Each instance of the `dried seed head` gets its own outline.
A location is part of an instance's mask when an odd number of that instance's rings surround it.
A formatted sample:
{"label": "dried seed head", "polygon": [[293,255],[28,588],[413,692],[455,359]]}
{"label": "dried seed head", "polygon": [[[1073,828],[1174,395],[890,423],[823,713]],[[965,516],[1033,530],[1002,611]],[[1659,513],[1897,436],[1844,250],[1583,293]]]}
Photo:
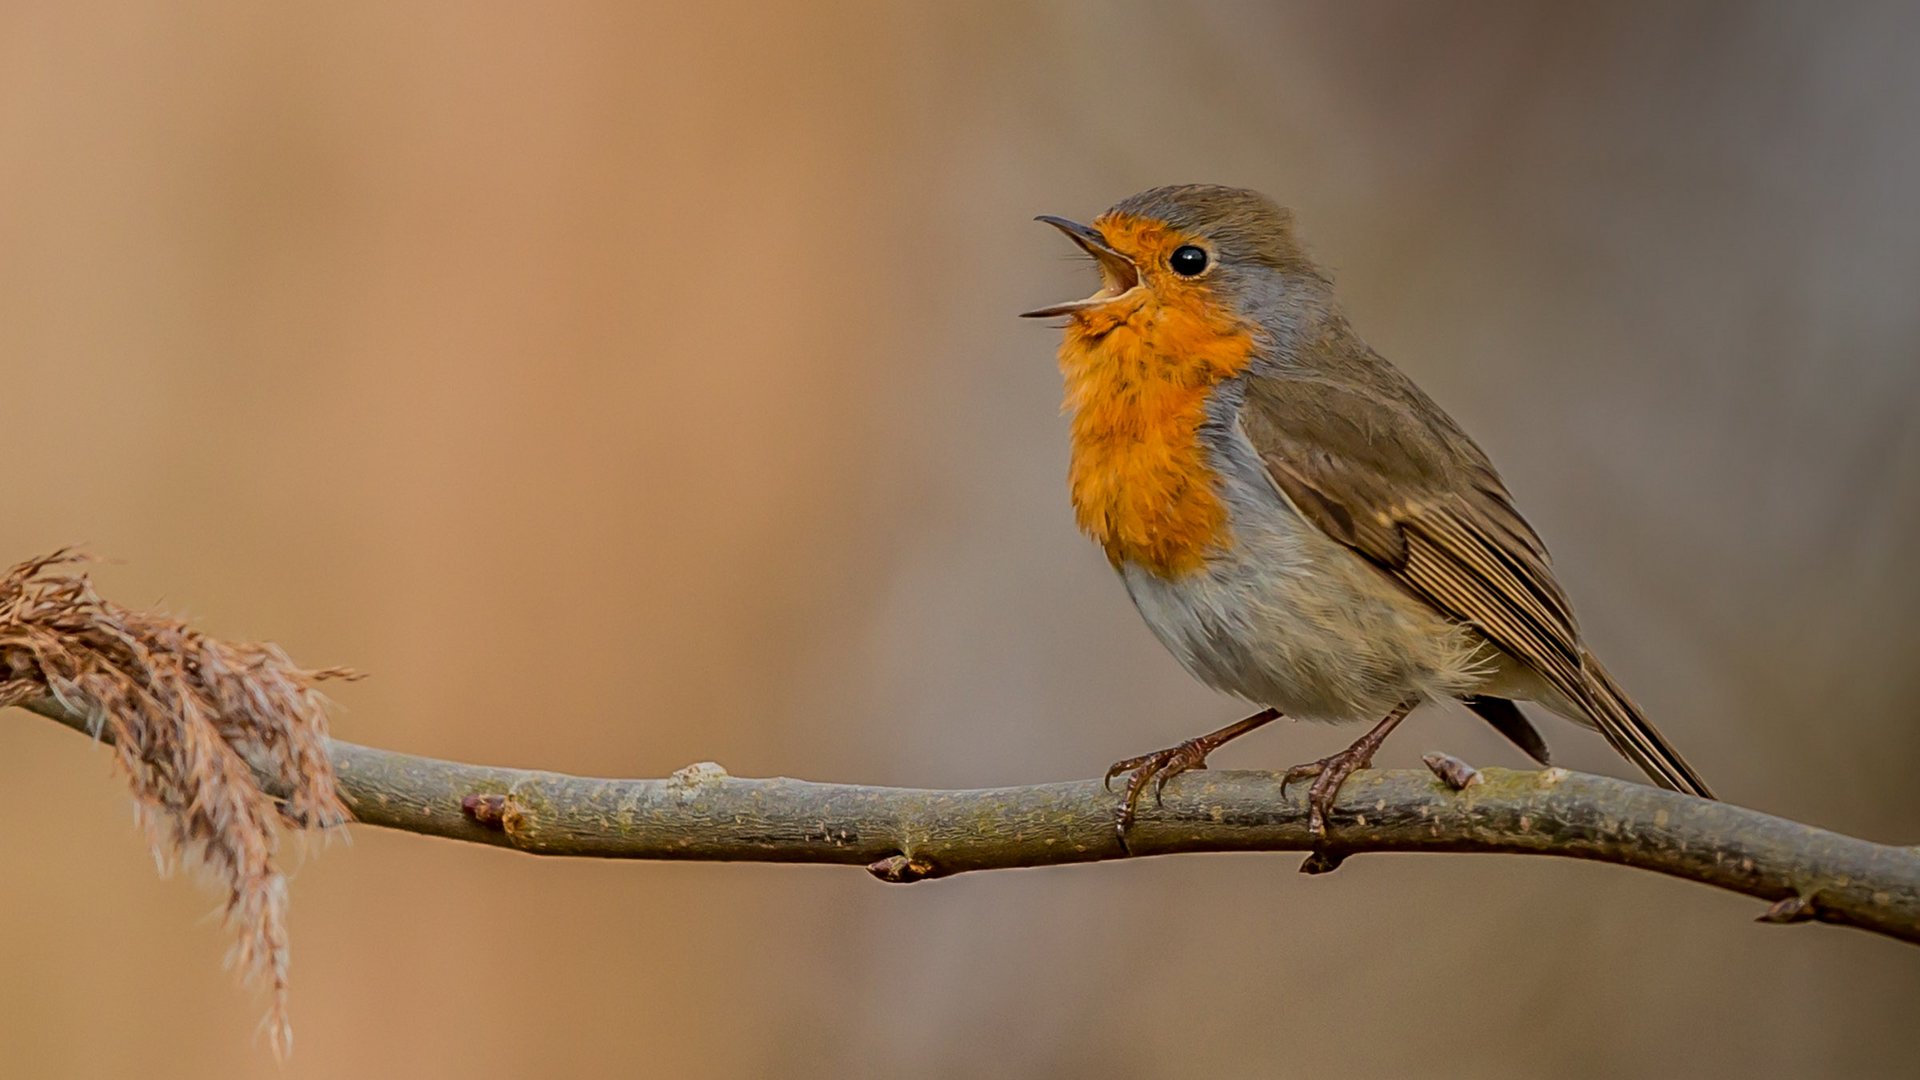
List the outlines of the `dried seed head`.
{"label": "dried seed head", "polygon": [[204,868],[226,893],[222,913],[237,935],[231,958],[248,980],[262,980],[271,992],[266,1024],[276,1055],[290,1048],[287,994],[286,884],[276,859],[281,821],[322,828],[347,821],[326,749],[327,719],[318,681],[350,674],[338,669],[311,671],[299,668],[275,645],[218,641],[166,615],[129,611],[98,597],[86,576],[70,569],[85,557],[64,550],[15,566],[0,577],[0,707],[52,699],[110,744],[135,798],[136,812],[163,871],[181,860]]}

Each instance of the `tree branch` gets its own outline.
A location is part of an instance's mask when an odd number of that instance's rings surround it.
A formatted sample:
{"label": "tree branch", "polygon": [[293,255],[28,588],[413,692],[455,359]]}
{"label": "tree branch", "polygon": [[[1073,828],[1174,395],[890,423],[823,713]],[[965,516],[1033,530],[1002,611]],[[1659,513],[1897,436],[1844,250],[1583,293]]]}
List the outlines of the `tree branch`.
{"label": "tree branch", "polygon": [[[1344,785],[1323,843],[1310,836],[1302,792],[1283,797],[1275,772],[1195,772],[1172,780],[1160,805],[1147,797],[1123,848],[1113,828],[1115,797],[1097,780],[966,791],[939,791],[731,777],[716,765],[701,763],[659,780],[590,779],[549,772],[460,764],[334,741],[328,744],[341,796],[356,820],[366,824],[550,856],[864,865],[882,881],[909,882],[980,870],[1041,866],[1204,851],[1311,851],[1305,872],[1331,871],[1347,854],[1398,851],[1546,854],[1620,864],[1708,884],[1774,902],[1762,921],[1816,920],[1857,927],[1920,944],[1920,848],[1876,844],[1724,803],[1701,800],[1633,783],[1555,769],[1536,772],[1473,769],[1440,754],[1428,757],[1431,771],[1363,771]],[[88,731],[86,719],[46,697],[27,706],[76,730]],[[263,768],[260,779],[270,789],[284,782]]]}

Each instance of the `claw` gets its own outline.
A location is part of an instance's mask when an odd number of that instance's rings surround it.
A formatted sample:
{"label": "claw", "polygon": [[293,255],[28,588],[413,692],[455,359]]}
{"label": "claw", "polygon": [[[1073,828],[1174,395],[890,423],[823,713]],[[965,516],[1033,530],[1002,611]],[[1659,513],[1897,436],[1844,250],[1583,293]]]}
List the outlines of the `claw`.
{"label": "claw", "polygon": [[[1184,760],[1173,762],[1156,773],[1154,780],[1156,804],[1163,802],[1163,793],[1168,780],[1174,776],[1187,771],[1205,771],[1208,767],[1203,754],[1199,754],[1196,760]],[[1182,745],[1181,750],[1193,750],[1197,753],[1198,749],[1191,741]]]}
{"label": "claw", "polygon": [[1319,776],[1324,770],[1326,763],[1325,759],[1304,764],[1292,766],[1283,774],[1280,787],[1280,791],[1283,797],[1292,783]]}
{"label": "claw", "polygon": [[1163,751],[1156,753],[1129,758],[1113,763],[1106,772],[1102,783],[1106,790],[1111,791],[1111,780],[1120,775],[1135,772],[1152,764],[1159,755],[1170,753],[1172,751]]}

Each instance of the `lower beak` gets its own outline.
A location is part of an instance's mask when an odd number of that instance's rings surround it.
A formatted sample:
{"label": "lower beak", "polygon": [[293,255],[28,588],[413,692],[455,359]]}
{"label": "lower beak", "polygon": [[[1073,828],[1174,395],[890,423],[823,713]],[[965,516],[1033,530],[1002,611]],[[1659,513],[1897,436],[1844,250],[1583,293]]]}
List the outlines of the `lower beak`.
{"label": "lower beak", "polygon": [[1052,215],[1043,215],[1035,218],[1058,229],[1096,260],[1102,276],[1102,288],[1091,296],[1022,313],[1022,317],[1047,317],[1068,314],[1107,303],[1139,285],[1139,271],[1132,261],[1109,247],[1100,233],[1091,227]]}

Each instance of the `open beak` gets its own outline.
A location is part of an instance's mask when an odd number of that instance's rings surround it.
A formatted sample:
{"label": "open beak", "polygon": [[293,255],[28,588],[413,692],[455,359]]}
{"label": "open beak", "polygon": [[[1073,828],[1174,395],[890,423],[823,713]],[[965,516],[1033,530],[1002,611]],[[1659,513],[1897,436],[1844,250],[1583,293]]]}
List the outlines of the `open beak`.
{"label": "open beak", "polygon": [[1102,279],[1102,288],[1091,296],[1022,313],[1022,317],[1038,318],[1068,314],[1107,303],[1139,286],[1139,271],[1132,261],[1109,247],[1100,233],[1091,227],[1052,215],[1042,215],[1034,219],[1056,227],[1096,260]]}

